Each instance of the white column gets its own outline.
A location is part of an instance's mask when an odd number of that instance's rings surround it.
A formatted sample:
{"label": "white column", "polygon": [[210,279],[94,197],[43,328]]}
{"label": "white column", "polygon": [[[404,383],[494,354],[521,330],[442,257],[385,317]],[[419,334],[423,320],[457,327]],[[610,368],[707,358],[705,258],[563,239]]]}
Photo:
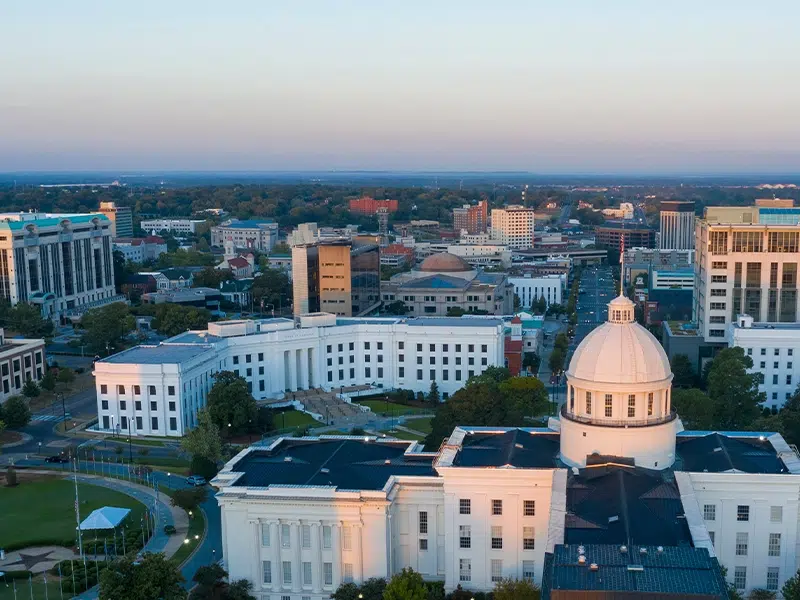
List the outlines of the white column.
{"label": "white column", "polygon": [[301,545],[300,522],[296,521],[291,523],[290,530],[291,535],[292,563],[292,592],[301,592],[302,573],[301,554]]}
{"label": "white column", "polygon": [[333,587],[335,591],[341,584],[341,574],[342,564],[340,522],[331,523],[332,553]]}
{"label": "white column", "polygon": [[311,523],[311,538],[312,560],[312,589],[313,593],[318,594],[322,592],[322,554],[321,525],[319,522]]}
{"label": "white column", "polygon": [[263,576],[260,576],[261,560],[262,555],[261,552],[261,522],[257,519],[250,522],[254,525],[254,550],[253,554],[259,559],[255,561],[252,561],[251,576],[251,580],[254,584],[254,587],[260,588],[263,580]]}
{"label": "white column", "polygon": [[280,592],[282,574],[282,568],[280,554],[280,530],[278,521],[270,521],[270,528],[271,563],[272,587],[272,592]]}
{"label": "white column", "polygon": [[364,579],[363,574],[363,564],[364,562],[362,552],[362,525],[361,522],[354,524],[352,529],[354,541],[354,552],[356,563],[353,567],[354,573],[354,578],[358,584],[362,584]]}

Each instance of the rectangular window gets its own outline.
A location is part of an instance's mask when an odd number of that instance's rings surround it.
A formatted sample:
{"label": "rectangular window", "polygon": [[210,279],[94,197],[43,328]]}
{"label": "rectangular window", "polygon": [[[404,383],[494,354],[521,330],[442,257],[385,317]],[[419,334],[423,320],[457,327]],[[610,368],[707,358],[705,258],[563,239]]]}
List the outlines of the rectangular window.
{"label": "rectangular window", "polygon": [[737,521],[749,521],[749,505],[737,505]]}
{"label": "rectangular window", "polygon": [[342,533],[342,550],[352,550],[352,528],[349,526],[343,526],[341,531]]}
{"label": "rectangular window", "polygon": [[121,400],[119,401],[120,409],[122,411],[126,410],[126,402],[125,400]]}
{"label": "rectangular window", "polygon": [[328,586],[333,586],[333,577],[332,562],[323,562],[323,585]]}
{"label": "rectangular window", "polygon": [[471,529],[469,525],[459,525],[459,547],[463,549],[467,549],[471,548]]}
{"label": "rectangular window", "polygon": [[169,424],[170,422],[170,430],[172,431],[176,431],[177,429],[177,418],[175,417],[170,417]]}
{"label": "rectangular window", "polygon": [[535,516],[535,500],[524,500],[523,516]]}
{"label": "rectangular window", "polygon": [[605,411],[605,417],[613,417],[613,398],[612,394],[606,394],[604,399],[605,405],[604,407]]}
{"label": "rectangular window", "polygon": [[138,430],[142,430],[143,428],[143,418],[138,416],[136,418],[136,427]]}
{"label": "rectangular window", "polygon": [[502,526],[491,526],[491,549],[503,549]]}
{"label": "rectangular window", "polygon": [[168,403],[168,407],[169,411],[174,412],[176,409],[176,402],[172,401],[169,401]]}
{"label": "rectangular window", "polygon": [[107,394],[107,385],[105,384],[101,384],[100,389],[101,387],[101,394]]}
{"label": "rectangular window", "polygon": [[332,548],[331,538],[332,540],[331,531],[331,527],[326,525],[322,526],[323,540],[323,548],[328,549]]}
{"label": "rectangular window", "polygon": [[149,385],[148,388],[148,394],[152,396],[152,395],[156,395],[156,386],[152,385]]}
{"label": "rectangular window", "polygon": [[427,511],[419,511],[419,534],[428,534],[428,515]]}
{"label": "rectangular window", "polygon": [[302,543],[302,548],[306,548],[306,549],[311,547],[311,529],[310,525],[301,525]]}
{"label": "rectangular window", "polygon": [[492,515],[502,515],[503,500],[498,500],[494,499],[496,500],[492,500]]}
{"label": "rectangular window", "polygon": [[535,527],[523,527],[523,550],[535,550]]}
{"label": "rectangular window", "polygon": [[585,398],[586,404],[586,409],[585,411],[587,415],[591,415],[592,411],[592,397],[591,392],[586,392]]}
{"label": "rectangular window", "polygon": [[709,521],[715,521],[716,510],[716,506],[712,504],[704,504],[704,520]]}
{"label": "rectangular window", "polygon": [[471,514],[471,499],[459,499],[459,514],[466,515]]}
{"label": "rectangular window", "polygon": [[290,548],[290,526],[287,524],[281,524],[281,544],[282,548]]}
{"label": "rectangular window", "polygon": [[737,556],[747,556],[748,550],[748,532],[738,532],[736,535],[736,541],[735,552]]}
{"label": "rectangular window", "polygon": [[168,386],[168,395],[170,396],[174,396],[175,394],[175,387],[173,386]]}
{"label": "rectangular window", "polygon": [[628,418],[634,418],[636,414],[636,396],[633,394],[629,394],[628,399]]}
{"label": "rectangular window", "polygon": [[271,561],[262,561],[262,573],[263,575],[262,580],[264,584],[272,584],[272,580]]}
{"label": "rectangular window", "polygon": [[740,590],[744,590],[747,586],[746,567],[742,566],[736,566],[734,572],[734,585],[735,589]]}
{"label": "rectangular window", "polygon": [[713,531],[709,531],[708,533],[712,546],[714,545],[715,541],[715,532]]}
{"label": "rectangular window", "polygon": [[269,547],[270,545],[270,525],[267,523],[261,523],[261,540],[262,546]]}
{"label": "rectangular window", "polygon": [[156,430],[158,429],[158,418],[156,417],[151,417],[151,429]]}
{"label": "rectangular window", "polygon": [[420,538],[419,541],[419,550],[422,551],[427,551],[428,549],[428,539],[426,538]]}
{"label": "rectangular window", "polygon": [[463,559],[459,559],[459,580],[462,582],[471,582],[471,560],[462,558]]}
{"label": "rectangular window", "polygon": [[768,556],[772,557],[776,557],[780,556],[781,544],[781,533],[769,533],[768,550]]}
{"label": "rectangular window", "polygon": [[654,395],[651,391],[649,394],[648,392],[647,409],[647,415],[652,417],[653,413],[654,403]]}
{"label": "rectangular window", "polygon": [[783,507],[781,506],[770,506],[770,521],[774,523],[781,523],[782,519]]}
{"label": "rectangular window", "polygon": [[522,563],[522,578],[528,581],[533,582],[535,578],[535,561],[524,560]]}
{"label": "rectangular window", "polygon": [[777,591],[779,582],[779,567],[768,567],[767,572],[766,589],[770,591]]}
{"label": "rectangular window", "polygon": [[283,577],[282,581],[284,585],[291,585],[292,581],[291,565],[291,561],[283,561],[282,566],[282,573]]}
{"label": "rectangular window", "polygon": [[125,386],[123,385],[118,385],[117,388],[118,394],[123,395],[125,395]]}
{"label": "rectangular window", "polygon": [[138,400],[134,402],[135,410],[137,411],[141,411],[142,409],[142,405],[141,401],[138,401]]}
{"label": "rectangular window", "polygon": [[312,562],[302,562],[303,580],[303,585],[308,586],[312,585]]}
{"label": "rectangular window", "polygon": [[343,583],[351,583],[353,580],[353,563],[343,563]]}
{"label": "rectangular window", "polygon": [[422,380],[423,378],[423,373],[422,369],[418,369],[417,372],[417,380]]}
{"label": "rectangular window", "polygon": [[141,389],[139,385],[134,385],[133,387],[133,391],[134,395],[141,395]]}
{"label": "rectangular window", "polygon": [[500,559],[491,559],[491,582],[498,582],[502,580],[503,561]]}

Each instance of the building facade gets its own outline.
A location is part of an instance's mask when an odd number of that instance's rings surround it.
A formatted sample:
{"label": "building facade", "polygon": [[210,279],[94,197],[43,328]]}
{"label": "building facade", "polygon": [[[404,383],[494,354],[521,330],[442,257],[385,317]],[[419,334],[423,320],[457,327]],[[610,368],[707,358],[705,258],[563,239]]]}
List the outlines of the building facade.
{"label": "building facade", "polygon": [[115,202],[101,202],[99,212],[107,217],[111,223],[112,238],[129,238],[133,236],[133,221],[131,207],[125,207],[117,206]]}
{"label": "building facade", "polygon": [[693,598],[721,599],[729,597],[720,564],[727,566],[727,580],[744,596],[756,587],[776,591],[796,572],[800,481],[800,459],[779,434],[765,432],[717,433],[684,431],[670,400],[672,372],[658,341],[634,320],[633,303],[621,296],[609,303],[609,321],[589,334],[576,350],[567,372],[568,396],[559,416],[541,428],[457,427],[435,452],[426,452],[419,443],[367,436],[325,436],[277,440],[269,445],[248,447],[226,464],[212,482],[219,490],[224,562],[232,579],[247,578],[259,600],[327,599],[343,582],[361,583],[372,577],[388,578],[409,566],[428,580],[444,581],[445,590],[491,591],[502,578],[528,579],[542,587],[543,598],[608,597],[609,577],[619,597],[668,597],[678,589],[689,589]]}
{"label": "building facade", "polygon": [[210,323],[207,331],[183,333],[157,346],[139,346],[97,361],[94,369],[98,402],[98,427],[102,430],[114,430],[117,424],[126,432],[130,423],[132,435],[159,435],[180,436],[196,424],[196,411],[203,407],[215,372],[233,371],[245,378],[255,399],[282,398],[287,391],[317,388],[336,391],[342,386],[375,384],[386,389],[403,388],[426,393],[435,381],[444,397],[460,389],[468,379],[489,367],[503,365],[503,322],[495,319],[416,319],[412,318],[338,319],[331,314],[303,315],[297,319],[272,319]]}
{"label": "building facade", "polygon": [[375,215],[379,209],[383,209],[390,213],[398,211],[398,201],[393,199],[378,200],[371,197],[366,196],[361,198],[349,200],[349,211],[365,215]]}
{"label": "building facade", "polygon": [[665,290],[669,289],[686,290],[693,290],[694,284],[694,273],[693,269],[676,270],[669,270],[653,269],[650,273],[649,289],[654,290]]}
{"label": "building facade", "polygon": [[113,243],[114,250],[122,253],[126,260],[136,263],[141,263],[151,260],[157,260],[160,255],[168,252],[166,243],[163,238],[156,236],[149,236],[145,238],[116,238]]}
{"label": "building facade", "polygon": [[22,339],[6,338],[4,329],[0,328],[0,380],[2,387],[0,391],[0,405],[11,396],[20,394],[28,378],[38,383],[42,378],[47,368],[45,354],[45,339]]}
{"label": "building facade", "polygon": [[529,309],[533,303],[544,297],[548,307],[552,304],[561,304],[566,280],[566,275],[546,275],[538,277],[529,276],[519,277],[509,277],[509,283],[513,286],[514,292],[520,300],[522,309]]}
{"label": "building facade", "polygon": [[85,310],[123,299],[115,292],[111,238],[111,224],[104,214],[83,214],[7,213],[0,215],[0,296],[13,306],[20,302],[32,303],[40,307],[44,317],[57,321],[81,315]]}
{"label": "building facade", "polygon": [[477,205],[466,205],[453,209],[453,229],[457,232],[465,232],[469,235],[477,235],[485,233],[488,228],[488,203],[484,200],[480,200]]}
{"label": "building facade", "polygon": [[763,204],[752,207],[707,207],[703,219],[697,218],[695,232],[696,242],[694,320],[706,342],[725,341],[727,328],[740,313],[750,315],[756,323],[798,323],[798,256],[800,252],[800,208],[771,207]]}
{"label": "building facade", "polygon": [[277,244],[279,232],[277,223],[271,220],[250,220],[242,221],[233,219],[225,222],[220,225],[211,228],[211,246],[225,247],[225,242],[232,242],[235,248],[256,250],[267,253]]}
{"label": "building facade", "polygon": [[612,249],[617,249],[622,248],[622,242],[623,236],[625,241],[624,246],[626,247],[630,246],[648,248],[655,248],[655,231],[645,227],[627,227],[623,225],[606,224],[604,225],[599,225],[595,227],[595,242],[597,246]]}
{"label": "building facade", "polygon": [[501,209],[491,209],[491,239],[508,246],[511,250],[524,250],[532,248],[534,244],[534,228],[535,218],[533,209],[518,205],[511,205]]}
{"label": "building facade", "polygon": [[358,316],[367,314],[380,305],[380,250],[377,244],[360,243],[356,240],[335,240],[292,246],[293,311],[295,315],[317,312],[327,312],[340,316]]}
{"label": "building facade", "polygon": [[663,250],[694,250],[694,228],[695,206],[694,202],[684,201],[662,201],[660,208],[659,248]]}
{"label": "building facade", "polygon": [[157,233],[164,231],[185,235],[190,234],[196,234],[199,226],[205,224],[205,220],[201,220],[186,218],[176,218],[170,219],[167,218],[163,219],[150,219],[141,221],[140,227],[147,232],[152,233]]}

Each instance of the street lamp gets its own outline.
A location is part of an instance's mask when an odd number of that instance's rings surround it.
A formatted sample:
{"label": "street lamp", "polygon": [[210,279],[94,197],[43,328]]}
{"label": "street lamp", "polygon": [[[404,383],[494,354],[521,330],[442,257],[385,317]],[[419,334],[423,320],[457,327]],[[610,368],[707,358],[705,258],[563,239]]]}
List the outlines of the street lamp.
{"label": "street lamp", "polygon": [[185,544],[189,544],[190,542],[191,541],[187,538],[182,542]]}
{"label": "street lamp", "polygon": [[66,422],[67,420],[65,406],[65,401],[63,392],[57,392],[56,394],[56,398],[60,400],[62,405],[63,419],[63,423],[64,433],[66,433]]}

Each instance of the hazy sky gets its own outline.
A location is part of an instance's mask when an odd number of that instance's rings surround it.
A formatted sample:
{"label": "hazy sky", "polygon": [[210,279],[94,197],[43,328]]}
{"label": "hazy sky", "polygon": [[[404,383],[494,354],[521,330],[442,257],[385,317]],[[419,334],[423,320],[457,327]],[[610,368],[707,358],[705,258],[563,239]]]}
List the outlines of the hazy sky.
{"label": "hazy sky", "polygon": [[69,0],[0,0],[0,171],[59,169],[244,169],[515,169],[539,172],[675,172],[800,171],[800,3],[796,0],[391,0]]}

